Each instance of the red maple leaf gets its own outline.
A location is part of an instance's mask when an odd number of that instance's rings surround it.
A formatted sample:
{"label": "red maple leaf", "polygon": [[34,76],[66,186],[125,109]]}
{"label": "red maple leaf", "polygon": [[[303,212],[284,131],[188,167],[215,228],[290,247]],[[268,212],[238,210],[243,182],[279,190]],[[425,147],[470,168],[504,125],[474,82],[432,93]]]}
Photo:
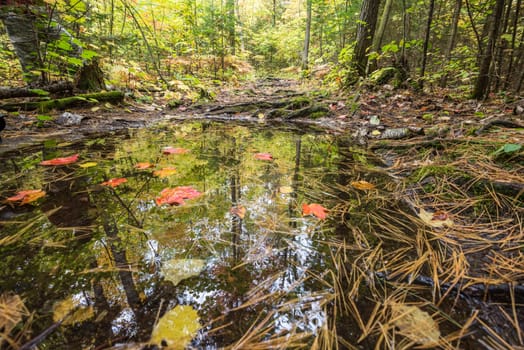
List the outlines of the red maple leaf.
{"label": "red maple leaf", "polygon": [[53,166],[60,165],[64,165],[74,163],[78,160],[79,156],[79,154],[74,154],[74,155],[67,157],[62,157],[56,158],[49,160],[47,160],[40,162],[40,165]]}
{"label": "red maple leaf", "polygon": [[164,147],[162,151],[164,155],[175,154],[184,154],[190,151],[188,149],[180,148],[174,148],[170,146],[167,147]]}
{"label": "red maple leaf", "polygon": [[101,183],[101,185],[110,187],[114,188],[118,186],[123,183],[127,182],[127,179],[125,178],[114,178],[107,181]]}
{"label": "red maple leaf", "polygon": [[325,219],[327,215],[326,210],[322,205],[314,203],[310,204],[303,203],[302,206],[302,215],[311,215],[311,214],[322,220],[323,219]]}
{"label": "red maple leaf", "polygon": [[182,205],[185,203],[184,199],[192,199],[200,196],[202,193],[190,186],[180,186],[173,188],[166,188],[161,191],[160,196],[155,200],[158,205],[166,204],[175,205],[173,204]]}
{"label": "red maple leaf", "polygon": [[30,203],[44,196],[45,196],[46,192],[42,190],[23,190],[18,192],[15,196],[11,196],[5,200],[9,202],[14,202],[21,201],[19,205],[22,205]]}
{"label": "red maple leaf", "polygon": [[260,160],[272,161],[273,159],[271,154],[267,153],[258,153],[253,156],[257,159]]}

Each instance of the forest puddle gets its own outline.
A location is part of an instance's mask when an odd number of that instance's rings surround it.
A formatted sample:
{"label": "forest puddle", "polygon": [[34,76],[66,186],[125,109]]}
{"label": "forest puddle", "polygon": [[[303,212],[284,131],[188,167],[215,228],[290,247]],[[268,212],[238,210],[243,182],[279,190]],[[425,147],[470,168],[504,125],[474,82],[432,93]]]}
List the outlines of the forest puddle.
{"label": "forest puddle", "polygon": [[[3,159],[0,166],[1,198],[9,198],[22,190],[45,190],[0,205],[0,235],[1,279],[0,293],[8,296],[26,326],[7,325],[3,330],[13,343],[25,344],[53,325],[61,325],[38,340],[43,348],[66,349],[142,349],[149,343],[174,349],[189,347],[200,349],[336,348],[367,348],[400,336],[402,346],[437,344],[443,346],[463,337],[477,315],[470,310],[470,302],[452,291],[457,282],[445,274],[465,262],[464,256],[454,251],[449,243],[438,245],[437,239],[447,239],[420,229],[420,219],[409,213],[410,201],[403,201],[395,191],[402,182],[388,175],[374,158],[339,137],[323,133],[309,134],[294,130],[204,122],[193,122],[104,136],[74,144],[44,143],[40,149],[27,150]],[[441,278],[449,287],[442,286],[440,299],[431,283],[411,284],[421,272]],[[402,286],[389,281],[390,276],[400,284],[405,277],[414,279]],[[405,314],[412,314],[411,321],[397,322]],[[482,338],[486,342],[495,337],[488,331]]]}

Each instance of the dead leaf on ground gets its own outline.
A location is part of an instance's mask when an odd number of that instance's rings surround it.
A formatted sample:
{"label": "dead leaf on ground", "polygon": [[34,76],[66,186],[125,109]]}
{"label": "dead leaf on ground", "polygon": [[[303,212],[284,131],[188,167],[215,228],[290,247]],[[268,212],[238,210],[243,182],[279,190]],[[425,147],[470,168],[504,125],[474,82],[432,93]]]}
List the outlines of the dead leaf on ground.
{"label": "dead leaf on ground", "polygon": [[360,181],[355,181],[351,182],[351,185],[355,188],[361,190],[369,190],[374,189],[377,187],[373,184],[363,180],[358,180]]}
{"label": "dead leaf on ground", "polygon": [[454,223],[447,212],[443,211],[437,211],[433,213],[420,208],[419,214],[419,218],[426,224],[431,227],[440,228],[445,226],[450,227],[454,225]]}
{"label": "dead leaf on ground", "polygon": [[421,345],[426,346],[438,343],[440,337],[440,333],[438,325],[428,313],[415,306],[398,303],[391,304],[392,316],[392,323],[398,328],[400,333],[415,342]]}

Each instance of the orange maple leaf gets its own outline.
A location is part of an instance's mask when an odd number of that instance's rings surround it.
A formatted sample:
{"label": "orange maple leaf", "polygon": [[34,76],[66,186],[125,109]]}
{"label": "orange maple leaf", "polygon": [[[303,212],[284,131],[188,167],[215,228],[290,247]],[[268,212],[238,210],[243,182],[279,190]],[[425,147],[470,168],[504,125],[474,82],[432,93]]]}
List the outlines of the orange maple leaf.
{"label": "orange maple leaf", "polygon": [[151,163],[147,162],[140,162],[136,164],[135,164],[134,168],[142,170],[150,168],[153,166]]}
{"label": "orange maple leaf", "polygon": [[22,205],[30,203],[44,196],[45,196],[46,192],[42,190],[23,190],[21,191],[20,191],[14,196],[7,198],[6,201],[11,202],[15,202],[20,201],[19,205]]}
{"label": "orange maple leaf", "polygon": [[53,166],[60,165],[64,165],[74,163],[78,160],[79,156],[79,154],[74,154],[74,155],[67,157],[62,157],[56,158],[49,160],[47,160],[40,162],[40,165]]}
{"label": "orange maple leaf", "polygon": [[319,204],[314,203],[310,204],[303,203],[302,206],[302,215],[311,215],[311,214],[322,220],[326,218],[327,217],[326,208]]}
{"label": "orange maple leaf", "polygon": [[123,183],[127,182],[127,179],[125,178],[113,178],[109,180],[101,183],[101,185],[110,187],[114,188],[118,186]]}

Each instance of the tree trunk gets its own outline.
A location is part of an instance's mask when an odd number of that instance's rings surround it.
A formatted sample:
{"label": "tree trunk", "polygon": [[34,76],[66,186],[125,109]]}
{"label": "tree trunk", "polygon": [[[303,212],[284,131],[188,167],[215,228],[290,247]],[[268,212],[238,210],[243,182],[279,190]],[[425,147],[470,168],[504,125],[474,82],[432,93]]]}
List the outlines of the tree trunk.
{"label": "tree trunk", "polygon": [[235,9],[235,0],[226,0],[227,22],[227,31],[229,46],[232,55],[236,55],[236,33],[235,26],[236,22]]}
{"label": "tree trunk", "polygon": [[512,26],[512,33],[510,51],[508,67],[506,74],[506,80],[505,78],[503,89],[506,90],[511,80],[510,78],[511,76],[515,58],[518,57],[515,53],[516,36],[518,31],[518,23],[520,14],[521,0],[517,0]]}
{"label": "tree trunk", "polygon": [[6,30],[22,69],[25,81],[30,85],[34,85],[47,82],[46,75],[42,73],[43,64],[40,52],[40,43],[36,26],[36,15],[32,13],[21,13],[9,12],[2,14],[2,21]]}
{"label": "tree trunk", "polygon": [[311,31],[312,11],[312,0],[307,0],[306,23],[305,35],[303,52],[302,57],[302,69],[304,70],[308,69],[308,64],[309,66],[308,59],[309,54],[310,36]]}
{"label": "tree trunk", "polygon": [[380,20],[378,26],[377,31],[374,37],[373,44],[373,51],[377,52],[379,51],[382,44],[383,39],[388,20],[389,20],[393,0],[386,0]]}
{"label": "tree trunk", "polygon": [[423,53],[421,69],[419,84],[419,88],[421,89],[423,88],[425,71],[426,69],[427,59],[427,55],[430,37],[431,31],[431,25],[432,23],[435,4],[435,0],[430,0],[430,4],[427,22],[425,36],[425,38],[423,46]]}
{"label": "tree trunk", "polygon": [[494,56],[496,43],[498,37],[500,24],[505,1],[503,0],[496,0],[493,10],[490,16],[490,27],[488,41],[487,45],[483,52],[480,63],[479,71],[479,75],[472,94],[472,97],[478,100],[488,98],[490,87],[490,71]]}
{"label": "tree trunk", "polygon": [[75,88],[76,88],[82,91],[98,91],[106,89],[102,70],[100,68],[96,59],[93,59],[91,62],[84,64],[77,74],[77,78],[75,80]]}
{"label": "tree trunk", "polygon": [[[443,62],[443,68],[448,64],[451,59],[451,55],[455,45],[457,34],[458,24],[460,17],[460,13],[462,6],[462,0],[456,0],[452,21],[452,26],[450,35],[446,49]],[[447,74],[443,74],[440,82],[440,86],[445,87],[447,83],[447,78],[448,78]]]}
{"label": "tree trunk", "polygon": [[361,76],[365,76],[367,72],[368,54],[369,49],[372,45],[378,14],[380,4],[380,0],[364,0],[362,3],[359,22],[357,26],[357,30],[356,45],[353,58],[353,63],[360,77]]}

